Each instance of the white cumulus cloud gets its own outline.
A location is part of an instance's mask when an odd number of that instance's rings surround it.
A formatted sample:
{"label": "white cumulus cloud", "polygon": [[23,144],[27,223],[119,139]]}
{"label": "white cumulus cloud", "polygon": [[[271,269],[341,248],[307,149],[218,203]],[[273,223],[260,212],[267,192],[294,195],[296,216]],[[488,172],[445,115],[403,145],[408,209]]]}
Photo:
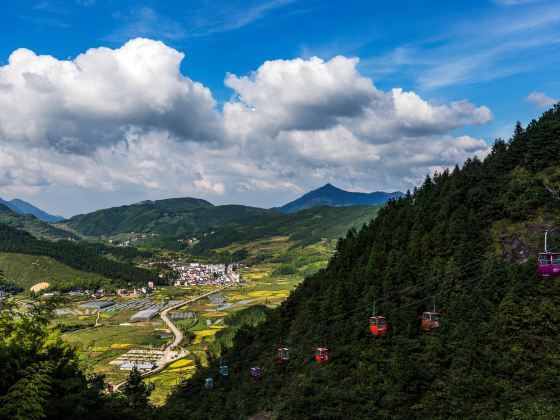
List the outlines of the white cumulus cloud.
{"label": "white cumulus cloud", "polygon": [[533,91],[528,95],[526,99],[530,102],[537,107],[542,108],[547,108],[555,104],[558,101],[550,97],[543,92]]}
{"label": "white cumulus cloud", "polygon": [[[180,73],[182,53],[157,41],[135,38],[117,49],[101,48],[91,49],[72,60],[60,60],[21,49],[14,52],[6,65],[0,68],[0,173],[2,193],[33,200],[33,194],[55,197],[56,201],[49,209],[67,214],[135,200],[176,196],[197,196],[220,202],[234,202],[270,207],[328,181],[344,187],[361,190],[384,189],[406,189],[420,182],[426,173],[452,166],[473,155],[484,156],[490,151],[485,141],[466,135],[451,134],[470,126],[488,123],[493,117],[489,108],[461,100],[448,103],[435,102],[400,88],[381,90],[357,69],[358,59],[338,56],[328,60],[317,58],[267,61],[248,75],[227,75],[224,82],[235,94],[220,109],[208,88]],[[63,203],[61,191],[71,191],[72,203]]]}
{"label": "white cumulus cloud", "polygon": [[138,38],[128,42],[118,49],[100,48],[91,49],[72,60],[59,60],[51,56],[40,56],[27,49],[19,49],[11,54],[7,65],[0,67],[0,134],[5,141],[17,142],[52,147],[60,151],[85,154],[91,152],[99,147],[111,145],[123,140],[130,129],[153,130],[164,130],[180,141],[215,141],[221,139],[221,120],[215,108],[216,104],[209,89],[180,74],[179,67],[184,55],[160,42]]}

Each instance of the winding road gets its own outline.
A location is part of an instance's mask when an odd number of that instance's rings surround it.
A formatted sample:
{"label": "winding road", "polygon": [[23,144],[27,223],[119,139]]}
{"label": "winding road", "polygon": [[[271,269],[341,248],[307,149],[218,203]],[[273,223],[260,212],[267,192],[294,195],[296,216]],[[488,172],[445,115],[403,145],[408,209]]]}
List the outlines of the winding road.
{"label": "winding road", "polygon": [[171,310],[177,309],[183,306],[197,301],[198,300],[223,290],[231,286],[232,285],[228,285],[221,288],[207,293],[196,297],[192,299],[185,301],[173,306],[166,309],[159,314],[161,318],[168,326],[173,333],[175,337],[174,341],[169,345],[168,344],[167,349],[172,350],[177,347],[182,340],[183,336],[182,332],[170,321],[167,315]]}
{"label": "winding road", "polygon": [[[183,334],[171,321],[168,317],[168,313],[172,310],[177,309],[183,306],[197,301],[212,294],[219,292],[233,285],[231,284],[185,301],[181,302],[162,311],[160,314],[161,319],[166,323],[169,328],[173,333],[175,337],[174,341],[166,347],[164,354],[157,363],[158,367],[141,375],[145,377],[148,377],[166,368],[171,362],[179,359],[189,354],[189,350],[183,350],[178,352],[174,350],[183,339]],[[114,386],[114,391],[115,391],[127,381],[124,381]]]}

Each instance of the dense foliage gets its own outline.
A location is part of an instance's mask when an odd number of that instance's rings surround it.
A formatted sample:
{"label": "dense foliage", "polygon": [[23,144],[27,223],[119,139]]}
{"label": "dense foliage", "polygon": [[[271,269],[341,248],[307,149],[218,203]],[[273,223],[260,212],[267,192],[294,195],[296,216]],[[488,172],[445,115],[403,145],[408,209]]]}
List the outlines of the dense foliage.
{"label": "dense foliage", "polygon": [[124,247],[112,246],[97,242],[89,242],[85,241],[83,242],[79,242],[79,245],[96,254],[105,256],[124,262],[132,264],[154,256],[155,252],[148,250],[142,250],[135,247]]}
{"label": "dense foliage", "polygon": [[0,224],[0,252],[17,253],[47,256],[70,267],[87,272],[97,273],[112,280],[115,285],[138,284],[145,284],[149,281],[157,281],[157,276],[150,271],[138,268],[131,265],[107,259],[92,252],[81,246],[68,241],[51,242],[43,240],[38,240],[25,231],[12,228],[6,225]]}
{"label": "dense foliage", "polygon": [[49,319],[56,302],[52,300],[39,303],[28,304],[25,308],[20,307],[10,300],[2,299],[0,303],[0,363],[2,370],[0,377],[0,419],[112,419],[116,418],[131,419],[143,419],[150,418],[151,412],[146,396],[133,391],[139,388],[137,378],[132,374],[125,388],[128,392],[112,395],[106,394],[103,376],[88,374],[81,366],[75,349],[62,340],[58,331],[53,331],[49,326]]}
{"label": "dense foliage", "polygon": [[[557,106],[523,129],[519,123],[510,142],[497,141],[485,160],[469,159],[462,167],[427,178],[421,187],[381,209],[377,218],[359,231],[351,230],[338,245],[336,255],[325,269],[304,281],[281,306],[256,327],[240,327],[231,348],[223,350],[222,359],[231,366],[230,380],[218,380],[218,360],[213,360],[170,398],[160,414],[162,418],[240,418],[262,412],[285,418],[560,418],[560,280],[541,278],[536,274],[534,253],[541,248],[543,229],[551,229],[551,247],[560,248],[560,110]],[[419,329],[419,314],[431,308],[432,295],[444,319],[438,332],[425,333]],[[383,338],[370,335],[366,322],[375,300],[378,313],[388,316],[389,334]],[[313,362],[313,348],[325,344],[331,349],[332,363],[322,366]],[[278,346],[289,346],[293,355],[289,364],[281,367],[274,358]],[[249,367],[261,366],[264,376],[259,382],[249,378]],[[207,391],[202,386],[205,377],[217,379],[215,390]]]}
{"label": "dense foliage", "polygon": [[5,277],[2,271],[0,271],[0,292],[3,292],[7,294],[17,294],[23,291],[24,290],[22,287],[15,283],[5,278]]}

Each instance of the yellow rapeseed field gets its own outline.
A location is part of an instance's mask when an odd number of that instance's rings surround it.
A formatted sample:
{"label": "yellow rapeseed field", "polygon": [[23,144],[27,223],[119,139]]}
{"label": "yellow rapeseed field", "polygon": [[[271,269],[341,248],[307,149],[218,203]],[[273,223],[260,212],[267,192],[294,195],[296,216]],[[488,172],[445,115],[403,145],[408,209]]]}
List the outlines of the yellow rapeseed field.
{"label": "yellow rapeseed field", "polygon": [[132,344],[120,343],[115,343],[110,346],[113,349],[117,349],[130,347],[131,345]]}
{"label": "yellow rapeseed field", "polygon": [[177,368],[184,367],[188,365],[193,364],[193,360],[189,359],[181,359],[173,363],[168,367],[173,368]]}
{"label": "yellow rapeseed field", "polygon": [[193,344],[198,344],[202,342],[204,338],[213,336],[217,331],[216,329],[210,329],[206,330],[194,331],[195,337],[194,341],[193,339]]}
{"label": "yellow rapeseed field", "polygon": [[90,350],[93,352],[104,352],[110,349],[109,348],[108,346],[99,346],[97,347],[92,347]]}

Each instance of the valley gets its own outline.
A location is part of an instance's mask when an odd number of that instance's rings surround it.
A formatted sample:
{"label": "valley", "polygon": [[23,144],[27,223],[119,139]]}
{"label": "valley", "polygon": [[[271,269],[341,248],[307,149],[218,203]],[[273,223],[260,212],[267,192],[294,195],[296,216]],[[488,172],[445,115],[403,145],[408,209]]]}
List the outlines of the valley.
{"label": "valley", "polygon": [[[62,333],[62,339],[77,349],[85,369],[95,374],[102,374],[106,385],[112,383],[116,390],[128,376],[132,365],[142,366],[145,383],[151,387],[150,401],[157,406],[164,404],[169,395],[196,372],[197,367],[207,365],[208,352],[216,354],[231,346],[237,329],[263,322],[267,313],[281,304],[304,278],[325,267],[336,249],[337,237],[368,222],[376,215],[381,206],[364,206],[339,208],[319,207],[285,215],[276,211],[233,208],[240,214],[230,215],[231,206],[217,219],[209,202],[175,199],[170,201],[142,203],[138,206],[92,215],[95,224],[107,214],[120,213],[118,227],[104,235],[92,236],[86,222],[90,216],[82,216],[74,221],[58,223],[56,230],[72,236],[73,241],[54,242],[49,246],[44,235],[37,235],[39,240],[7,227],[0,248],[0,269],[5,277],[25,290],[17,299],[24,303],[30,298],[42,300],[52,295],[61,299],[50,321],[52,329]],[[144,273],[132,283],[127,279],[133,266]],[[47,231],[53,226],[37,220],[35,224]],[[145,318],[139,316],[152,308],[156,311]],[[155,217],[145,206],[159,208]],[[100,269],[106,263],[115,267],[110,270]],[[130,225],[129,217],[144,225]],[[100,265],[90,262],[90,258],[104,262]],[[181,234],[187,223],[189,234]],[[113,277],[121,271],[122,281]],[[147,233],[127,231],[134,228]],[[179,207],[182,213],[173,214]],[[23,216],[13,215],[16,221]],[[190,213],[194,205],[196,214]]]}

